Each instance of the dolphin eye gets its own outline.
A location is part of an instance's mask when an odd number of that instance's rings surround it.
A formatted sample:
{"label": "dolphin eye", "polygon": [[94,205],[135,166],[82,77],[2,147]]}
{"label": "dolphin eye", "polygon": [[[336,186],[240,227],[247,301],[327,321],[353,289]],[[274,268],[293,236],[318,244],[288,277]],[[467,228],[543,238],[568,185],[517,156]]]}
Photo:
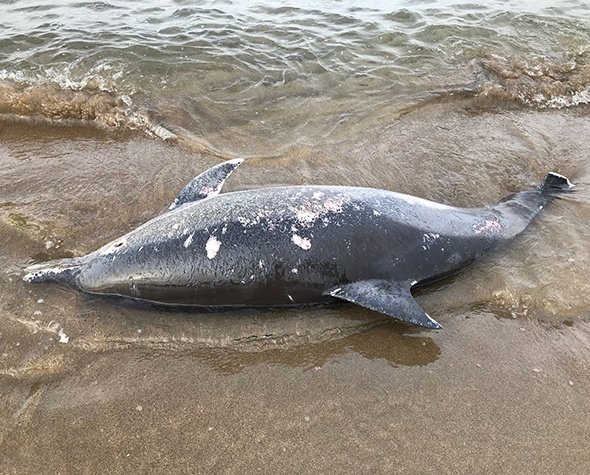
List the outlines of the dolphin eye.
{"label": "dolphin eye", "polygon": [[115,243],[114,247],[119,247],[123,245],[124,243],[125,242],[120,242],[116,244]]}

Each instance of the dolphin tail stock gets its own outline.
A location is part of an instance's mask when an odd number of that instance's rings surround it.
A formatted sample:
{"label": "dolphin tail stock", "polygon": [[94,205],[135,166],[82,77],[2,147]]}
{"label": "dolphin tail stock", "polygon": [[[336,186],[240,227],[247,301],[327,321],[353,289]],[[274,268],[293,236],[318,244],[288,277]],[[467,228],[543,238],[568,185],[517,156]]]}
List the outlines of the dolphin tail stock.
{"label": "dolphin tail stock", "polygon": [[67,259],[56,260],[30,266],[25,269],[27,273],[23,278],[23,281],[35,283],[60,283],[75,286],[75,278],[80,273],[83,262],[81,258],[71,258]]}
{"label": "dolphin tail stock", "polygon": [[491,209],[499,212],[508,219],[504,230],[504,238],[512,238],[524,231],[537,214],[550,202],[563,193],[572,192],[575,186],[564,176],[554,172],[549,172],[542,183],[535,189],[523,191],[512,195],[506,198]]}

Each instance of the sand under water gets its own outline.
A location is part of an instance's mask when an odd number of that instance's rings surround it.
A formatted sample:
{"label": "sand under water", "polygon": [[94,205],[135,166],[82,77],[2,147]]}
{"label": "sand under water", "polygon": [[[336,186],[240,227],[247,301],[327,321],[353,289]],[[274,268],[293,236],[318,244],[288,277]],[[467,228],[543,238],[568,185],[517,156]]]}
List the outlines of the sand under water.
{"label": "sand under water", "polygon": [[[0,474],[78,473],[449,473],[588,474],[590,470],[590,188],[590,9],[582,0],[489,1],[484,4],[458,0],[353,2],[206,0],[48,2],[44,0],[0,1]],[[225,184],[225,191],[291,184],[348,185],[388,189],[459,206],[491,205],[511,193],[537,186],[549,170],[565,174],[578,189],[552,202],[519,238],[451,278],[416,291],[417,302],[445,328],[428,332],[356,306],[343,304],[316,308],[218,313],[172,311],[85,295],[70,288],[22,282],[26,265],[90,252],[163,212],[186,183],[210,166],[238,155],[247,159]]]}
{"label": "sand under water", "polygon": [[0,394],[0,473],[378,473],[587,473],[590,462],[590,315],[588,222],[590,217],[588,115],[584,109],[533,110],[515,106],[490,107],[489,98],[466,96],[435,100],[380,120],[383,124],[315,145],[292,147],[278,157],[250,157],[226,184],[226,190],[304,183],[370,186],[399,191],[459,206],[477,206],[496,202],[509,193],[536,186],[549,169],[565,174],[578,185],[578,191],[553,202],[515,243],[494,252],[460,274],[418,292],[417,301],[445,327],[431,332],[390,320],[379,314],[347,304],[308,309],[208,313],[174,312],[84,295],[74,290],[53,285],[35,285],[22,282],[23,267],[34,262],[87,253],[164,211],[186,181],[221,159],[213,153],[196,152],[186,143],[173,144],[143,135],[43,123],[4,122],[0,127]]}

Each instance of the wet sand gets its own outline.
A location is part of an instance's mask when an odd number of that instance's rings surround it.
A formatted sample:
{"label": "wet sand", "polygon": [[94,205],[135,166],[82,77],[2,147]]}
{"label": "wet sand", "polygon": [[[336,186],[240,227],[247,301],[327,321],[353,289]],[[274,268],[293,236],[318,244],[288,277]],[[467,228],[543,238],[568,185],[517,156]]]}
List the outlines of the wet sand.
{"label": "wet sand", "polygon": [[552,205],[516,243],[484,259],[463,273],[420,292],[417,301],[445,327],[443,331],[425,331],[391,321],[378,314],[350,305],[298,310],[212,314],[172,312],[86,296],[67,288],[22,283],[23,266],[40,260],[87,253],[163,211],[186,182],[220,159],[140,136],[119,136],[88,129],[0,124],[0,454],[0,473],[233,473],[587,473],[590,462],[590,294],[586,277],[590,268],[587,234],[589,218],[587,119],[582,112],[488,111],[482,103],[432,104],[386,121],[387,125],[337,138],[319,147],[294,147],[278,158],[249,159],[225,186],[230,190],[285,184],[317,183],[382,187],[462,206],[493,203],[508,193],[535,186],[550,168],[570,176],[581,191]]}
{"label": "wet sand", "polygon": [[500,321],[490,314],[477,314],[468,319],[460,318],[438,335],[407,336],[388,325],[332,344],[286,352],[250,355],[191,352],[181,353],[134,349],[87,354],[63,347],[56,354],[80,362],[79,366],[39,381],[35,376],[3,378],[3,418],[10,422],[4,433],[2,472],[7,473],[96,473],[96,466],[106,473],[399,473],[586,473],[590,458],[587,449],[589,413],[588,338],[587,325],[554,330],[531,323],[522,331],[519,322]]}

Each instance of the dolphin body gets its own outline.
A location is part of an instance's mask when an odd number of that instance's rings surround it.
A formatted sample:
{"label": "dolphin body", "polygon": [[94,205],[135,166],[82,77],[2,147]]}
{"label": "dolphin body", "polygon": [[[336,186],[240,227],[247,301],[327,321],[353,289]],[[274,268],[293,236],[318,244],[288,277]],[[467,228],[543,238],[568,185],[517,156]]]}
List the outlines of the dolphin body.
{"label": "dolphin body", "polygon": [[549,173],[539,188],[514,194],[494,206],[478,208],[457,208],[403,194],[377,189],[329,186],[291,186],[218,194],[225,180],[244,160],[234,159],[217,165],[192,180],[179,194],[166,212],[88,255],[28,267],[24,281],[66,283],[89,293],[116,295],[168,304],[212,307],[295,306],[345,300],[407,322],[433,329],[442,328],[413,299],[410,289],[450,274],[469,264],[492,248],[506,242],[521,233],[544,206],[557,195],[574,187],[568,179],[556,173]]}

